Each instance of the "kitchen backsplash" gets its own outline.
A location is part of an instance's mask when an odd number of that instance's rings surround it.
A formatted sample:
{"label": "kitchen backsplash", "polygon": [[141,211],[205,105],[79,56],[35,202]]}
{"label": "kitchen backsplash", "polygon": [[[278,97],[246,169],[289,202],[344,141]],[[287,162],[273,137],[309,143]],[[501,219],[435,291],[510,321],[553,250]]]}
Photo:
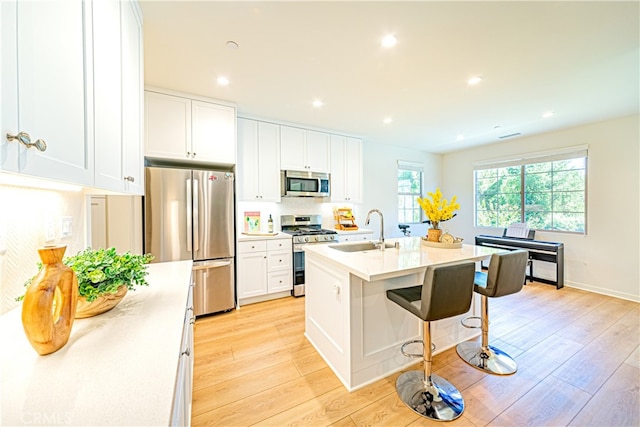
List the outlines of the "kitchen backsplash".
{"label": "kitchen backsplash", "polygon": [[[81,192],[42,190],[4,185],[0,185],[0,198],[2,206],[0,210],[0,242],[0,275],[0,315],[18,306],[15,298],[24,293],[23,283],[36,273],[39,259],[37,249],[47,244],[63,244],[68,246],[65,255],[73,255],[85,247],[86,211],[86,196]],[[45,242],[46,235],[53,237],[52,241]],[[6,251],[2,254],[3,245]]]}
{"label": "kitchen backsplash", "polygon": [[[320,198],[290,197],[292,198],[282,198],[281,203],[255,202],[238,202],[236,215],[237,217],[237,234],[243,233],[244,215],[245,212],[260,212],[261,231],[267,231],[267,219],[271,213],[274,223],[274,231],[281,231],[280,215],[305,214],[318,214],[322,215],[322,227],[328,229],[333,229],[335,225],[333,214],[334,207],[348,207],[353,208],[356,219],[357,226],[364,227],[364,217],[361,215],[366,215],[366,211],[358,205],[343,203],[335,203],[325,202]],[[364,211],[364,214],[360,214],[360,210]]]}

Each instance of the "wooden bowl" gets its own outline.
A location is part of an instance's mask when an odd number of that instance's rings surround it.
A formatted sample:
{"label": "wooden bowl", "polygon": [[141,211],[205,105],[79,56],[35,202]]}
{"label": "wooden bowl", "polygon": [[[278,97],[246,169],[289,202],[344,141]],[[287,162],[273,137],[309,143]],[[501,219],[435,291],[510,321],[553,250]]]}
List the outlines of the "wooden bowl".
{"label": "wooden bowl", "polygon": [[125,296],[128,290],[127,285],[122,285],[118,287],[116,294],[107,294],[100,296],[91,302],[87,302],[85,298],[81,296],[78,296],[76,313],[75,315],[75,319],[92,317],[110,310],[114,308]]}

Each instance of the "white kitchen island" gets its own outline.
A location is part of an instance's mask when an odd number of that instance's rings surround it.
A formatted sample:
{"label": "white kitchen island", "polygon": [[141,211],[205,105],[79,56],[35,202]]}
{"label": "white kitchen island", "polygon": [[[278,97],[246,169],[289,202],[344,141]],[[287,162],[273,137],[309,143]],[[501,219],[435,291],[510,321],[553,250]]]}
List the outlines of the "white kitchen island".
{"label": "white kitchen island", "polygon": [[[387,244],[398,242],[400,247],[372,250],[361,252],[345,252],[334,249],[329,245],[305,245],[306,296],[305,301],[305,335],[350,392],[420,361],[402,356],[400,346],[408,340],[422,339],[421,321],[386,298],[386,290],[421,285],[423,281],[427,266],[469,260],[477,262],[488,258],[499,249],[464,244],[460,249],[433,248],[422,245],[420,236],[387,240]],[[432,322],[432,339],[436,346],[436,354],[479,334],[479,330],[463,328],[460,324],[460,319],[468,315],[479,315],[479,297],[474,299],[469,314]],[[418,344],[415,352],[422,352]]]}
{"label": "white kitchen island", "polygon": [[91,318],[75,319],[68,343],[55,353],[41,356],[31,347],[23,331],[20,306],[0,317],[0,332],[3,342],[0,354],[1,374],[0,425],[9,425],[150,426],[169,425],[174,422],[172,411],[176,389],[178,366],[192,267],[191,261],[149,264],[148,286],[139,287],[134,291],[129,291],[120,304],[110,311]]}

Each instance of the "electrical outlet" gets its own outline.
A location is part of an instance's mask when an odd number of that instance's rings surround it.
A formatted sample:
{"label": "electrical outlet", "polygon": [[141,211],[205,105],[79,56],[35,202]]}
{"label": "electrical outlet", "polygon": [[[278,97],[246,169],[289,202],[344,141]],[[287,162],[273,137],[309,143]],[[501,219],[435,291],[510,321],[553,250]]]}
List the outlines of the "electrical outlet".
{"label": "electrical outlet", "polygon": [[61,233],[60,233],[62,238],[68,238],[72,237],[73,233],[72,232],[72,217],[68,216],[61,218]]}
{"label": "electrical outlet", "polygon": [[44,239],[45,243],[49,243],[54,241],[56,236],[55,229],[55,225],[54,218],[52,217],[47,217],[45,221]]}

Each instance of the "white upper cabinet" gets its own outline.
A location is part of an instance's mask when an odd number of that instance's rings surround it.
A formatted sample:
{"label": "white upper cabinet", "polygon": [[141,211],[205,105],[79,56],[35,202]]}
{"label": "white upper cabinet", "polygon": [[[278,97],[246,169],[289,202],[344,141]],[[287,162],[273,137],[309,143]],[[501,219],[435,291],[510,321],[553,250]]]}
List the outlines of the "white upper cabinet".
{"label": "white upper cabinet", "polygon": [[259,201],[280,202],[280,125],[248,119],[238,118],[238,160],[236,181],[239,201]]}
{"label": "white upper cabinet", "polygon": [[155,158],[191,161],[207,163],[230,164],[236,164],[236,147],[235,120],[236,112],[234,107],[152,91],[145,91],[145,156]]}
{"label": "white upper cabinet", "polygon": [[95,129],[95,187],[132,194],[144,194],[144,183],[142,147],[141,99],[142,95],[142,37],[140,17],[135,3],[109,0],[93,2],[94,24],[93,38],[94,42]]}
{"label": "white upper cabinet", "polygon": [[193,100],[192,105],[192,143],[191,152],[193,160],[230,164],[236,164],[235,109],[227,106]]}
{"label": "white upper cabinet", "polygon": [[144,80],[143,67],[144,56],[143,54],[142,17],[136,2],[123,2],[121,7],[122,55],[122,119],[123,131],[122,135],[123,155],[123,177],[125,184],[125,191],[130,194],[144,194],[144,165],[143,118],[142,114],[144,106],[143,95]]}
{"label": "white upper cabinet", "polygon": [[[2,169],[89,186],[93,185],[93,84],[91,3],[78,0],[54,1],[3,1],[1,5],[2,21],[2,142],[0,146]],[[16,140],[9,141],[6,135],[20,135],[23,145]]]}
{"label": "white upper cabinet", "polygon": [[[142,23],[136,1],[98,0],[59,0],[53,1],[0,1],[0,14],[2,26],[2,76],[0,125],[2,138],[0,142],[0,169],[102,189],[142,195],[143,188],[142,125],[141,121],[142,71]],[[19,136],[7,138],[7,134]]]}
{"label": "white upper cabinet", "polygon": [[363,177],[362,158],[362,140],[360,139],[336,135],[331,135],[331,202],[345,202],[358,203],[362,201],[362,181]]}
{"label": "white upper cabinet", "polygon": [[191,159],[191,99],[153,92],[145,91],[145,156],[152,157],[174,159]]}
{"label": "white upper cabinet", "polygon": [[288,126],[280,126],[281,138],[281,168],[284,170],[293,170],[319,172],[329,172],[330,166],[330,134]]}

